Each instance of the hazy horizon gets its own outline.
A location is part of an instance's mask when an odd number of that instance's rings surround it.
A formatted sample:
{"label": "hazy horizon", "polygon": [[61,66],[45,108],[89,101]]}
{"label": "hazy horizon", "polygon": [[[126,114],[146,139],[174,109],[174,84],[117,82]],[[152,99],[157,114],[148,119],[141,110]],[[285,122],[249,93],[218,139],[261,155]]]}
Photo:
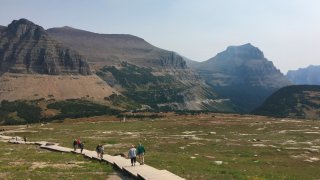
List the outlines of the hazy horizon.
{"label": "hazy horizon", "polygon": [[201,0],[196,2],[191,0],[141,0],[137,1],[123,0],[97,0],[93,2],[72,0],[66,1],[59,0],[53,1],[45,0],[41,1],[33,0],[26,1],[20,0],[2,0],[0,8],[0,25],[6,26],[13,20],[25,18],[45,28],[68,26],[97,33],[112,34],[129,34],[137,36],[160,48],[174,51],[188,58],[198,61],[208,60],[231,45],[239,45],[250,43],[264,52],[265,57],[284,73],[311,65],[320,65],[320,52],[317,47],[320,47],[320,25],[318,21],[320,17],[319,7],[320,1],[312,0],[272,0],[260,2],[249,0],[228,0],[224,1],[212,0]]}

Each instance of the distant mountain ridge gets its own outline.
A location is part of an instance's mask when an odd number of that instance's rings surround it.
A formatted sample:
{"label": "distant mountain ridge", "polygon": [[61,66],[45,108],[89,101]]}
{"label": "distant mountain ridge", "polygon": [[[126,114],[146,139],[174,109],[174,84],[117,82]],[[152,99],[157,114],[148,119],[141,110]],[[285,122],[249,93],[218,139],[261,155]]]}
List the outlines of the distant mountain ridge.
{"label": "distant mountain ridge", "polygon": [[300,68],[297,70],[290,70],[286,75],[287,78],[293,83],[299,85],[320,85],[320,66],[317,66],[311,65],[305,68]]}
{"label": "distant mountain ridge", "polygon": [[211,87],[222,97],[229,98],[239,106],[243,111],[248,112],[260,105],[266,98],[279,88],[290,85],[290,83],[279,70],[274,67],[273,63],[265,58],[262,51],[248,43],[240,46],[230,46],[224,51],[218,54],[214,57],[206,61],[197,63],[190,64]]}
{"label": "distant mountain ridge", "polygon": [[150,44],[143,39],[132,35],[124,34],[100,34],[73,28],[65,26],[61,28],[52,28],[47,30],[51,37],[77,50],[89,59],[91,63],[100,68],[105,65],[109,65],[126,61],[133,64],[146,67],[152,67],[182,69],[188,68],[183,58],[174,52],[163,50]]}
{"label": "distant mountain ridge", "polygon": [[293,85],[295,86],[290,86],[282,88],[277,91],[267,98],[265,102],[259,107],[253,111],[254,114],[261,115],[271,116],[284,118],[285,117],[295,118],[314,119],[320,119],[320,86],[312,85]]}

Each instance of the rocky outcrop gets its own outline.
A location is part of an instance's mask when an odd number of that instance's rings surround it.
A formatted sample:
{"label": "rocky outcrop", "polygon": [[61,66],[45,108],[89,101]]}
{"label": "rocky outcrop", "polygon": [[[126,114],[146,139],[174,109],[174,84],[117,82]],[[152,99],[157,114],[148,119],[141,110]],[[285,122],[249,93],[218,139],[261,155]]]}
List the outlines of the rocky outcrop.
{"label": "rocky outcrop", "polygon": [[229,98],[239,106],[243,111],[248,112],[260,105],[267,97],[279,88],[289,85],[290,83],[278,69],[274,66],[272,62],[267,60],[264,56],[263,52],[250,44],[246,44],[241,46],[230,46],[224,51],[218,54],[214,57],[206,61],[199,63],[192,63],[193,67],[208,84],[221,96],[225,98]]}
{"label": "rocky outcrop", "polygon": [[49,36],[43,28],[25,19],[22,19],[14,21],[7,27],[1,31],[0,37],[0,72],[2,73],[6,72],[17,73],[34,73],[54,75],[65,74],[77,74],[86,75],[91,74],[90,68],[86,60],[79,54],[75,51],[60,44]]}
{"label": "rocky outcrop", "polygon": [[286,76],[293,84],[302,85],[320,85],[320,66],[315,66],[311,65],[311,66],[304,68],[300,68],[297,70],[292,70],[287,72]]}
{"label": "rocky outcrop", "polygon": [[167,53],[161,56],[160,58],[160,62],[163,67],[178,69],[185,69],[187,68],[186,63],[183,58],[179,55],[173,52],[167,52]]}

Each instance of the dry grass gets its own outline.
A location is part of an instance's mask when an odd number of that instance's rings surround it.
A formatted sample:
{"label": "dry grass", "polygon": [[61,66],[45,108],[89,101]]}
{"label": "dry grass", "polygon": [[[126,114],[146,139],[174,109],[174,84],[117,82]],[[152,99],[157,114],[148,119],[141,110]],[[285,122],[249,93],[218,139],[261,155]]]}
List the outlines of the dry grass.
{"label": "dry grass", "polygon": [[8,73],[1,76],[0,79],[1,84],[0,87],[0,99],[12,101],[20,99],[24,99],[31,100],[43,98],[48,99],[62,100],[69,99],[75,99],[84,98],[93,100],[98,101],[103,101],[104,97],[108,97],[114,92],[116,93],[117,91],[111,87],[101,79],[95,75],[87,76],[65,76],[61,75],[57,76],[41,75],[12,74]]}

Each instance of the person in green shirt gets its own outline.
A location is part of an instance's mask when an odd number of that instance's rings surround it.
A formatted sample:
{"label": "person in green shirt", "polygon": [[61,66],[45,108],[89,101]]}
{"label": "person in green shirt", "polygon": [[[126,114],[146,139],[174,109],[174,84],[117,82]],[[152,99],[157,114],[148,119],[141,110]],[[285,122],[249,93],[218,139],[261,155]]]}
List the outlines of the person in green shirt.
{"label": "person in green shirt", "polygon": [[140,164],[143,165],[144,163],[145,148],[144,147],[140,142],[139,145],[137,147],[137,154],[139,158]]}

